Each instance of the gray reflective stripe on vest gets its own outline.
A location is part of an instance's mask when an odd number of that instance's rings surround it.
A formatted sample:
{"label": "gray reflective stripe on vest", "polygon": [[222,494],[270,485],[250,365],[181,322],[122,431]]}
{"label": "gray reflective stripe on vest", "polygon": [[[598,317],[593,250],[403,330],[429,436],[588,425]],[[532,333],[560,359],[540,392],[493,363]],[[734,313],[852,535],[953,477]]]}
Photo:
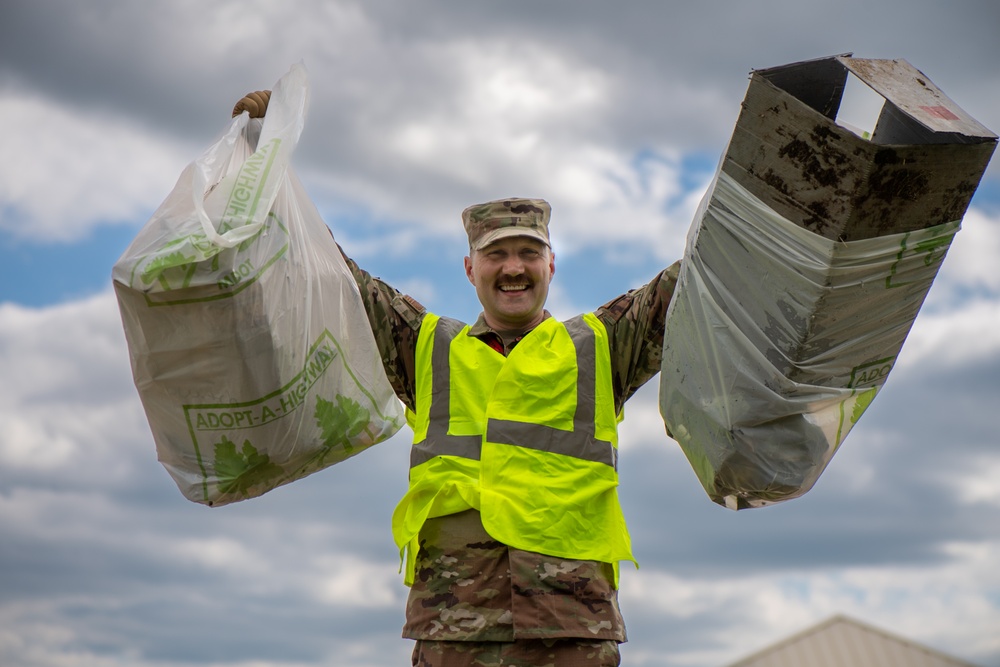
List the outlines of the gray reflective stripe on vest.
{"label": "gray reflective stripe on vest", "polygon": [[487,428],[487,440],[494,443],[519,446],[606,464],[617,470],[617,450],[611,442],[599,440],[595,437],[596,381],[596,355],[595,334],[581,315],[564,323],[576,347],[578,376],[577,383],[577,399],[572,432],[537,424],[504,420],[489,420]]}
{"label": "gray reflective stripe on vest", "polygon": [[447,431],[450,420],[450,346],[455,337],[466,326],[459,321],[443,317],[438,320],[433,338],[432,361],[432,394],[429,409],[429,422],[427,434],[424,440],[411,446],[410,467],[415,467],[438,455],[447,455],[476,460],[480,460],[482,437],[477,435],[469,436],[459,436],[449,435]]}
{"label": "gray reflective stripe on vest", "polygon": [[[539,450],[606,464],[617,469],[617,450],[611,442],[599,440],[595,437],[595,418],[596,350],[594,333],[581,315],[565,323],[576,348],[578,373],[576,411],[574,417],[574,430],[570,432],[539,424],[490,419],[487,425],[487,439],[491,442]],[[440,317],[434,336],[434,348],[432,352],[432,395],[429,417],[430,422],[426,438],[411,448],[411,468],[419,465],[438,455],[448,455],[479,460],[481,453],[481,436],[448,436],[447,429],[450,418],[450,346],[455,336],[465,327],[461,322]]]}

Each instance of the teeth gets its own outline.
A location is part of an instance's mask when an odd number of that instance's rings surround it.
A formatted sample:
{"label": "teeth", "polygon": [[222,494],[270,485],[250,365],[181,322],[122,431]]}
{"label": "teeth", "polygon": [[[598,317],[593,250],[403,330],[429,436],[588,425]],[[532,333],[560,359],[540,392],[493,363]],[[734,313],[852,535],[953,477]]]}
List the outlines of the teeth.
{"label": "teeth", "polygon": [[502,291],[508,292],[509,291],[518,291],[522,290],[527,289],[527,285],[502,285],[498,287]]}

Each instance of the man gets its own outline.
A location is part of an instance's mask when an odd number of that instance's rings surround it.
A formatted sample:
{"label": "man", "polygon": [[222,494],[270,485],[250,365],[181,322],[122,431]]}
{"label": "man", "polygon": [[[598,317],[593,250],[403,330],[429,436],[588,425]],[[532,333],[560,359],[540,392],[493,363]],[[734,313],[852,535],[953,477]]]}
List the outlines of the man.
{"label": "man", "polygon": [[[675,285],[679,263],[660,273],[647,285],[617,298],[593,312],[559,323],[544,308],[556,264],[548,233],[550,206],[542,199],[509,198],[470,207],[461,214],[471,250],[463,263],[484,310],[473,326],[426,312],[425,308],[347,260],[361,292],[389,381],[407,408],[408,422],[414,431],[409,490],[394,511],[392,530],[405,559],[405,580],[410,587],[403,636],[416,640],[412,663],[422,667],[481,666],[603,666],[620,664],[618,644],[627,640],[617,600],[618,562],[634,559],[617,496],[617,426],[625,401],[659,371],[665,313]],[[239,102],[233,112],[264,116],[267,96],[257,92]]]}

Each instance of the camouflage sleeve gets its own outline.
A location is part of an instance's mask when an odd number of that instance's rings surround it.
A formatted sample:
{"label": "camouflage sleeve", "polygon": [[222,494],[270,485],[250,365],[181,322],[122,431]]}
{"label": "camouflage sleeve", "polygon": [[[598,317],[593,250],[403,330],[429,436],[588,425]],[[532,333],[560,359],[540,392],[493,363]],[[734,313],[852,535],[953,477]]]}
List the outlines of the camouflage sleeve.
{"label": "camouflage sleeve", "polygon": [[415,357],[418,332],[426,310],[420,303],[360,268],[341,248],[341,252],[359,288],[364,305],[388,379],[399,399],[412,410],[415,404]]}
{"label": "camouflage sleeve", "polygon": [[610,340],[613,387],[616,401],[616,410],[620,411],[628,398],[660,370],[666,312],[675,288],[680,268],[679,260],[658,274],[655,278],[645,285],[614,299],[595,311],[597,316],[606,326]]}

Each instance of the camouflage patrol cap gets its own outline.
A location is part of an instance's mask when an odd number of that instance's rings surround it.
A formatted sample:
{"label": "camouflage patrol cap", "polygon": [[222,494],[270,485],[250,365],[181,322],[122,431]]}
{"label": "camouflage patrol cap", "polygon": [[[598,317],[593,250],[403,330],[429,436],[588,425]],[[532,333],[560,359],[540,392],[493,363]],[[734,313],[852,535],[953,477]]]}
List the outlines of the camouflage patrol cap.
{"label": "camouflage patrol cap", "polygon": [[470,250],[479,250],[502,238],[514,236],[527,236],[535,238],[550,246],[548,227],[551,209],[549,203],[542,199],[508,198],[471,206],[465,209],[462,214],[463,223],[469,238]]}

